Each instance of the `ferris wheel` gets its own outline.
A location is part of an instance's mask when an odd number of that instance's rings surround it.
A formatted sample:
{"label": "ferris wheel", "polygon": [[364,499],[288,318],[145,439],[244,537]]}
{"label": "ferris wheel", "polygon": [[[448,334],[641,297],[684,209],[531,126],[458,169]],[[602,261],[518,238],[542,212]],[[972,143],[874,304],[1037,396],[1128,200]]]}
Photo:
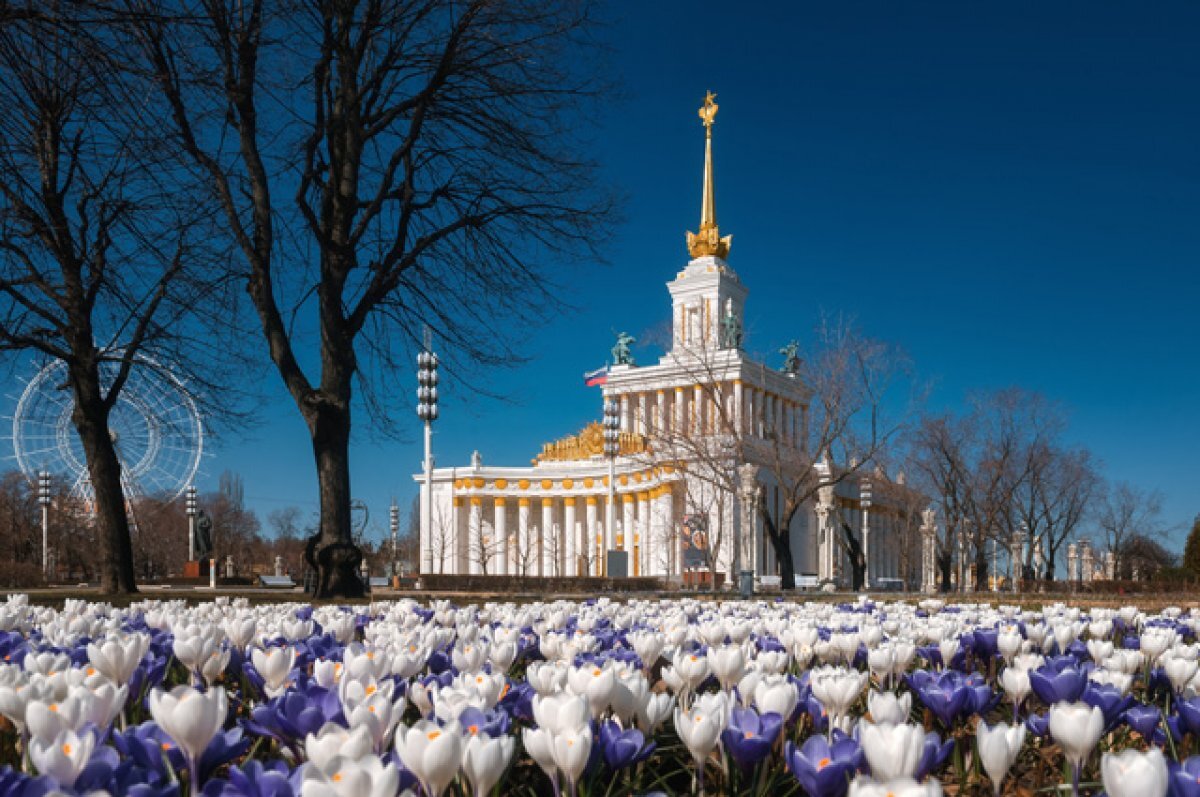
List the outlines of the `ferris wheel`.
{"label": "ferris wheel", "polygon": [[[203,428],[199,411],[181,380],[166,367],[148,357],[138,355],[109,417],[109,428],[121,466],[122,482],[126,499],[151,495],[173,501],[193,482],[203,451]],[[41,368],[22,391],[13,418],[12,441],[19,468],[32,481],[44,470],[67,481],[72,495],[90,504],[93,496],[83,448],[72,422],[73,400],[64,362],[56,360]],[[120,368],[121,352],[115,350],[100,363],[101,388],[107,392]]]}

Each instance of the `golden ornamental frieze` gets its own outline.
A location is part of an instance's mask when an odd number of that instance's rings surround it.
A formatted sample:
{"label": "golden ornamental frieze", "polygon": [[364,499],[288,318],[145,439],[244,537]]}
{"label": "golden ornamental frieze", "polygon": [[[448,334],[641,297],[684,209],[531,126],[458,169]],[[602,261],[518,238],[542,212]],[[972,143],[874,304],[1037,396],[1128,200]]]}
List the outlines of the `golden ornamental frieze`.
{"label": "golden ornamental frieze", "polygon": [[[541,453],[533,459],[533,463],[588,460],[604,454],[603,426],[598,422],[592,422],[577,434],[543,445]],[[619,436],[619,453],[624,456],[647,453],[650,449],[646,436],[637,433],[623,432]]]}

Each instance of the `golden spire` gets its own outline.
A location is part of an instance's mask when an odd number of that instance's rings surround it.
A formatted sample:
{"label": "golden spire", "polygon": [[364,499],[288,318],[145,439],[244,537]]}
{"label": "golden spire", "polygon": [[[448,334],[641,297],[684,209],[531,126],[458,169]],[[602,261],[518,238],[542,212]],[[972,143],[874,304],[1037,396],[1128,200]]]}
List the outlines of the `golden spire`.
{"label": "golden spire", "polygon": [[706,95],[705,103],[699,110],[698,114],[706,131],[706,144],[701,219],[698,233],[687,232],[687,244],[690,255],[694,258],[705,256],[715,256],[722,259],[726,259],[730,250],[732,235],[721,238],[716,219],[712,156],[712,129],[719,106],[715,102],[716,95],[709,91]]}

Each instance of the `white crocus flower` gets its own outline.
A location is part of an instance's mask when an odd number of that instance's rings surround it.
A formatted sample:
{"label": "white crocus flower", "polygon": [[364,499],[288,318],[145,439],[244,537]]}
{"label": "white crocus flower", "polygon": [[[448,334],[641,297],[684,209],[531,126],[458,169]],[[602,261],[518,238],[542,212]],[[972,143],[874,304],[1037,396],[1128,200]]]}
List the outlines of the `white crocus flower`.
{"label": "white crocus flower", "polygon": [[223,686],[202,693],[188,686],[179,686],[167,693],[155,688],[149,696],[149,708],[154,721],[172,738],[194,766],[217,733],[223,728],[228,708],[227,696]]}
{"label": "white crocus flower", "polygon": [[310,734],[306,737],[304,748],[306,758],[316,766],[324,769],[328,763],[339,756],[353,760],[357,760],[371,753],[374,748],[374,740],[368,728],[362,726],[349,730],[337,723],[326,723],[317,734]]}
{"label": "white crocus flower", "polygon": [[304,771],[301,792],[302,797],[395,797],[398,791],[400,774],[396,765],[385,765],[378,756],[368,755],[358,759],[337,757],[327,762],[325,767],[308,766]]}
{"label": "white crocus flower", "polygon": [[852,780],[849,788],[848,797],[941,797],[942,793],[941,783],[936,779],[930,778],[924,783],[920,783],[908,778],[901,778],[886,782],[878,782],[869,777],[861,775]]}
{"label": "white crocus flower", "polygon": [[439,797],[444,792],[456,775],[461,763],[464,745],[460,727],[456,721],[443,727],[426,720],[419,720],[410,728],[401,727],[396,732],[395,749],[405,767],[413,773],[421,783],[429,797]]}
{"label": "white crocus flower", "polygon": [[290,673],[295,660],[296,652],[292,646],[274,647],[264,650],[256,648],[251,652],[251,661],[256,671],[263,680],[265,692],[269,698],[278,697],[287,687]]}
{"label": "white crocus flower", "polygon": [[497,783],[511,760],[515,749],[515,740],[510,736],[506,735],[493,739],[485,733],[478,733],[467,740],[462,760],[462,769],[470,783],[476,797],[485,797]]}
{"label": "white crocus flower", "polygon": [[72,790],[78,777],[91,758],[95,743],[94,737],[89,733],[78,735],[70,730],[64,730],[52,740],[32,739],[29,745],[29,755],[40,774],[51,776],[61,787]]}
{"label": "white crocus flower", "polygon": [[1102,779],[1106,793],[1111,797],[1163,797],[1167,794],[1169,773],[1165,759],[1161,750],[1154,748],[1144,753],[1130,748],[1118,754],[1105,753],[1101,761]]}
{"label": "white crocus flower", "polygon": [[921,727],[907,724],[879,724],[862,721],[859,726],[859,740],[872,773],[877,778],[888,781],[900,778],[912,778],[915,774],[924,748],[925,734]]}
{"label": "white crocus flower", "polygon": [[879,724],[903,724],[907,722],[911,711],[912,694],[908,693],[898,696],[890,692],[881,692],[871,691],[868,695],[868,709],[872,722]]}
{"label": "white crocus flower", "polygon": [[1049,712],[1049,732],[1062,749],[1066,758],[1076,769],[1080,768],[1090,755],[1102,735],[1104,727],[1104,718],[1101,709],[1081,702],[1071,703],[1061,702],[1053,705]]}
{"label": "white crocus flower", "polygon": [[981,720],[976,731],[979,754],[985,770],[992,782],[994,793],[999,796],[1003,779],[1017,758],[1026,737],[1026,725],[1019,723],[1012,726],[1000,724],[990,727]]}

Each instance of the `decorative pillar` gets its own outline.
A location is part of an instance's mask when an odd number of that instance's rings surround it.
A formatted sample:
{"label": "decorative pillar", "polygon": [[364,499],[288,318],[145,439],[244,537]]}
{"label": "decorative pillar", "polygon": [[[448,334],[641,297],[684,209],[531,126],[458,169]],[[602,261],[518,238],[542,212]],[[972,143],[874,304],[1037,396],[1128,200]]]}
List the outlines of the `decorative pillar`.
{"label": "decorative pillar", "polygon": [[1068,580],[1073,583],[1079,581],[1078,552],[1078,545],[1073,542],[1068,545],[1067,561],[1068,559]]}
{"label": "decorative pillar", "polygon": [[928,593],[936,592],[937,588],[936,545],[936,535],[937,531],[935,510],[931,506],[922,511],[922,523],[920,530],[922,541],[922,591]]}
{"label": "decorative pillar", "polygon": [[635,496],[632,492],[621,495],[623,507],[623,516],[621,533],[622,539],[621,549],[628,553],[628,573],[633,573],[633,541],[636,528],[635,509]]}
{"label": "decorative pillar", "polygon": [[1116,576],[1115,565],[1116,564],[1114,551],[1109,550],[1105,552],[1104,558],[1105,562],[1104,568],[1107,580],[1115,580]]}
{"label": "decorative pillar", "polygon": [[672,432],[677,435],[686,434],[687,430],[686,395],[682,386],[676,386],[674,396]]}
{"label": "decorative pillar", "polygon": [[1085,540],[1081,546],[1081,555],[1082,567],[1081,580],[1089,582],[1094,580],[1094,558],[1091,544]]}
{"label": "decorative pillar", "polygon": [[468,572],[472,575],[482,574],[488,547],[483,534],[481,498],[472,496],[469,500],[468,531],[468,543],[467,547],[468,561]]}
{"label": "decorative pillar", "polygon": [[542,498],[542,523],[540,544],[539,569],[539,575],[544,576],[553,575],[552,561],[558,554],[554,538],[553,507],[553,498]]}
{"label": "decorative pillar", "polygon": [[585,500],[585,516],[586,532],[585,549],[589,567],[582,575],[599,575],[599,558],[602,552],[603,542],[597,524],[597,497],[588,495]]}
{"label": "decorative pillar", "polygon": [[640,433],[648,436],[651,432],[650,415],[649,394],[644,392],[639,395],[639,409],[641,417],[638,425]]}
{"label": "decorative pillar", "polygon": [[666,435],[670,425],[667,411],[666,396],[665,390],[660,389],[656,391],[657,412],[656,425],[654,432],[659,435]]}
{"label": "decorative pillar", "polygon": [[575,497],[565,497],[563,501],[564,505],[564,563],[565,567],[564,576],[573,577],[579,575],[577,547],[578,534],[576,524]]}
{"label": "decorative pillar", "polygon": [[522,576],[531,575],[533,559],[533,549],[529,526],[530,515],[531,511],[529,498],[521,497],[518,502],[518,529],[515,573]]}
{"label": "decorative pillar", "polygon": [[646,553],[650,545],[650,494],[646,491],[637,492],[637,518],[636,533],[633,541],[634,545],[634,563],[632,571],[633,575],[638,576],[645,575],[647,568],[645,567]]}
{"label": "decorative pillar", "polygon": [[742,381],[736,378],[733,382],[733,413],[732,422],[735,435],[740,436],[745,433],[745,396]]}
{"label": "decorative pillar", "polygon": [[704,433],[705,412],[703,390],[702,386],[698,384],[693,387],[692,408],[692,423],[691,430],[692,434],[699,435]]}
{"label": "decorative pillar", "polygon": [[836,580],[834,526],[835,522],[834,489],[831,485],[818,488],[818,501],[816,509],[818,520],[818,531],[821,542],[821,563],[819,569],[819,576],[821,580]]}
{"label": "decorative pillar", "polygon": [[495,497],[494,502],[493,532],[496,539],[496,546],[498,551],[496,572],[500,575],[507,575],[509,571],[510,547],[506,523],[506,502],[504,497]]}

